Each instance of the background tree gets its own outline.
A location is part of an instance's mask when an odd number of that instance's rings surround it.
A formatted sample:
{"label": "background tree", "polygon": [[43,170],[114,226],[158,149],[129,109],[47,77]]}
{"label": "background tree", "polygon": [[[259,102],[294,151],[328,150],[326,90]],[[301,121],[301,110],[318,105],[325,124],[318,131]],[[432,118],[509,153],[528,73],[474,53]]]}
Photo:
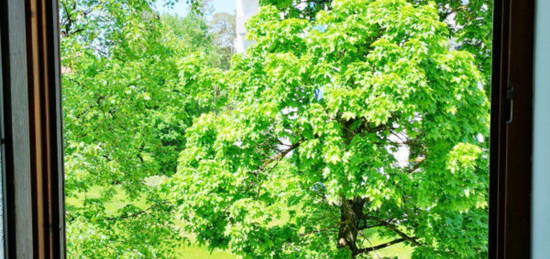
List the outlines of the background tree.
{"label": "background tree", "polygon": [[234,43],[236,36],[236,18],[234,14],[224,13],[214,13],[211,18],[210,23],[210,32],[214,38],[214,44],[219,50],[216,54],[220,60],[220,66],[225,69],[228,69],[230,66],[230,62],[232,57],[235,52]]}
{"label": "background tree", "polygon": [[[178,171],[164,187],[174,191],[169,195],[187,231],[195,233],[199,241],[213,248],[227,248],[246,258],[365,258],[370,252],[402,242],[414,247],[415,258],[477,258],[487,255],[487,153],[485,139],[488,127],[488,101],[482,86],[483,79],[470,52],[451,50],[447,25],[439,20],[437,5],[414,5],[403,0],[341,0],[333,2],[330,11],[319,11],[315,20],[281,17],[279,8],[267,7],[248,23],[250,36],[256,43],[245,56],[237,58],[228,74],[227,104],[223,110],[201,115],[186,132],[186,149],[180,154]],[[372,235],[389,239],[387,243],[372,245]]]}
{"label": "background tree", "polygon": [[[436,0],[439,9],[440,19],[448,24],[450,28],[450,36],[455,42],[456,48],[467,51],[473,54],[477,65],[484,78],[483,83],[489,97],[492,62],[492,40],[493,26],[492,22],[494,6],[494,0]],[[414,0],[419,4],[426,4],[430,1],[424,0]]]}
{"label": "background tree", "polygon": [[330,9],[330,5],[332,2],[332,0],[282,0],[284,1],[276,0],[259,0],[260,4],[265,6],[269,5],[274,6],[284,13],[287,18],[294,18],[315,19],[317,13],[322,10],[326,10]]}
{"label": "background tree", "polygon": [[177,155],[185,145],[185,129],[191,125],[193,117],[212,110],[222,101],[221,92],[223,81],[220,70],[215,68],[211,56],[205,54],[211,49],[216,49],[204,19],[192,14],[184,18],[159,16],[151,8],[152,3],[141,1],[69,1],[61,2],[66,7],[62,22],[64,34],[62,39],[63,87],[65,122],[65,150],[67,213],[68,256],[72,258],[173,258],[174,248],[184,245],[183,237],[172,217],[173,207],[164,200],[165,191],[158,184],[176,172]]}

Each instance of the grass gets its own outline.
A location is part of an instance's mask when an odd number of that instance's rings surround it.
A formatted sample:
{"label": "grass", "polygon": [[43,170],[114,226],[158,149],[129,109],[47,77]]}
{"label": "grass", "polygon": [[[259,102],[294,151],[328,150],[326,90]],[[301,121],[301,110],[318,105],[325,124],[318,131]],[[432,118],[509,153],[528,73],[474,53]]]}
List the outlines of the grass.
{"label": "grass", "polygon": [[[223,251],[219,251],[209,252],[208,249],[199,247],[183,247],[177,250],[178,258],[187,259],[237,259],[238,257],[227,252]],[[372,258],[376,259],[381,258],[387,257],[403,259],[410,259],[412,252],[412,248],[409,247],[402,244],[399,244],[371,253]],[[379,240],[374,240],[376,238],[373,239],[373,245],[384,243]]]}
{"label": "grass", "polygon": [[[400,243],[371,253],[372,258],[376,258],[375,259],[387,257],[394,258],[396,257],[400,259],[410,259],[413,251],[413,248],[410,247]],[[370,243],[369,246],[381,244],[382,243],[387,242],[392,240],[383,240],[377,237],[372,237],[371,239],[372,245]]]}
{"label": "grass", "polygon": [[238,257],[227,252],[223,251],[216,251],[212,252],[208,251],[208,249],[200,247],[181,247],[183,248],[179,248],[177,252],[178,258],[187,259],[237,259]]}
{"label": "grass", "polygon": [[[238,257],[228,252],[222,251],[215,251],[211,253],[209,250],[205,248],[192,246],[193,247],[184,247],[180,248],[177,252],[178,258],[187,259],[237,259]],[[372,258],[376,259],[381,258],[387,257],[403,259],[410,259],[412,252],[412,248],[409,247],[402,244],[399,244],[371,253]],[[384,243],[377,240],[373,240],[374,245],[381,243]]]}
{"label": "grass", "polygon": [[[190,246],[180,247],[176,252],[177,258],[186,259],[236,259],[240,257],[234,255],[227,251],[218,251],[220,250],[211,251],[207,248],[198,246]],[[413,249],[403,244],[397,244],[371,253],[371,258],[377,259],[386,257],[404,259],[410,259]],[[119,209],[129,203],[124,195],[116,195],[113,202],[106,205],[107,211],[114,213]],[[69,198],[66,202],[74,206],[83,206],[82,201],[84,197],[98,197],[100,189],[93,189],[84,195],[83,195],[82,199]],[[382,239],[374,234],[370,236],[369,243],[365,244],[365,246],[372,246],[384,243],[390,241],[389,239]],[[145,202],[143,201],[132,202],[139,207],[143,207]]]}

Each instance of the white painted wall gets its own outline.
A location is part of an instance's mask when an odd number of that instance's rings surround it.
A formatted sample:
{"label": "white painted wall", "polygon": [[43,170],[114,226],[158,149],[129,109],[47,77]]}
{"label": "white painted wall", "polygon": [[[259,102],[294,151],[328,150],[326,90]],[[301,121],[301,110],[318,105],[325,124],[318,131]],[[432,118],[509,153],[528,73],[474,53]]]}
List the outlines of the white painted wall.
{"label": "white painted wall", "polygon": [[533,259],[545,259],[550,258],[550,15],[544,12],[550,12],[550,0],[537,0],[536,19],[535,47],[534,90],[535,92],[534,97],[535,101],[534,106],[534,155],[533,159],[534,167],[534,173],[533,186],[534,190],[533,209]]}
{"label": "white painted wall", "polygon": [[248,19],[253,16],[258,12],[259,8],[258,0],[236,0],[236,30],[235,49],[237,53],[243,53],[246,49],[252,42],[246,40],[246,31],[245,24]]}

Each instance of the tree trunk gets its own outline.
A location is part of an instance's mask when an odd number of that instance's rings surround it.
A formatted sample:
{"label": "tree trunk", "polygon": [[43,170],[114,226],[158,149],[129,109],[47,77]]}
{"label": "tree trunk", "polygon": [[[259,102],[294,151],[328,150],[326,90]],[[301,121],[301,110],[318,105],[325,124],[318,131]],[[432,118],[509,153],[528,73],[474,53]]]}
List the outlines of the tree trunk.
{"label": "tree trunk", "polygon": [[348,248],[352,253],[353,259],[358,255],[359,251],[357,244],[357,237],[360,230],[359,225],[363,217],[363,209],[365,202],[363,198],[356,197],[352,199],[343,199],[341,207],[341,219],[338,237],[338,247],[343,248]]}

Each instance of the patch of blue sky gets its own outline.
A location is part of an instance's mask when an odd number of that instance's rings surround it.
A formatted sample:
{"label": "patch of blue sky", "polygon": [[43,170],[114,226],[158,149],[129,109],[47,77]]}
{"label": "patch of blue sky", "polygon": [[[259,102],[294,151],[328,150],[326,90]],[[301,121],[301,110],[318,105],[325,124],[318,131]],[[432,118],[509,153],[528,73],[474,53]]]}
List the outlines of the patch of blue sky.
{"label": "patch of blue sky", "polygon": [[[159,12],[164,13],[181,16],[181,17],[186,16],[189,10],[189,7],[185,0],[180,0],[175,3],[176,4],[170,5],[167,4],[168,0],[162,0],[157,3],[155,7]],[[213,9],[214,13],[219,13],[223,12],[227,13],[234,14],[236,10],[236,0],[213,0],[209,2]]]}

